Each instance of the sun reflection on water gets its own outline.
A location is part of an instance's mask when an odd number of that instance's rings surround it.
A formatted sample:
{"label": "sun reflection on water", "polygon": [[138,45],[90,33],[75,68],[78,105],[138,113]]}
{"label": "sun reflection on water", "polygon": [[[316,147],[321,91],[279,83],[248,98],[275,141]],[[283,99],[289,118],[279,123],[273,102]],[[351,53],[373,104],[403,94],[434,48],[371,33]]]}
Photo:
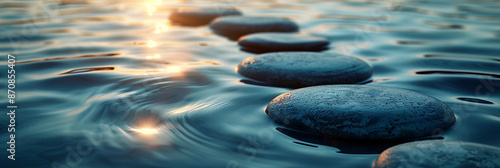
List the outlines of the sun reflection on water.
{"label": "sun reflection on water", "polygon": [[160,122],[159,116],[152,116],[143,118],[137,120],[135,126],[131,128],[130,129],[130,130],[140,134],[148,135],[157,134],[161,132],[157,129],[160,124],[161,126],[161,120]]}
{"label": "sun reflection on water", "polygon": [[159,33],[164,32],[168,30],[168,26],[166,24],[159,22],[157,22],[156,25],[155,33]]}
{"label": "sun reflection on water", "polygon": [[146,56],[146,59],[158,59],[162,56],[161,55],[157,53],[151,56]]}
{"label": "sun reflection on water", "polygon": [[143,134],[156,134],[160,132],[156,129],[150,128],[133,128],[130,130]]}
{"label": "sun reflection on water", "polygon": [[158,46],[158,43],[152,40],[149,40],[147,45],[148,45],[149,48],[153,48]]}
{"label": "sun reflection on water", "polygon": [[149,2],[145,2],[146,10],[149,16],[151,16],[157,11],[157,7],[163,4],[162,0],[153,0]]}
{"label": "sun reflection on water", "polygon": [[182,70],[180,66],[177,66],[173,65],[175,66],[170,66],[166,68],[166,72],[169,73],[178,73],[182,72]]}
{"label": "sun reflection on water", "polygon": [[156,6],[148,5],[145,7],[148,9],[146,9],[149,16],[153,15],[153,14],[156,10]]}

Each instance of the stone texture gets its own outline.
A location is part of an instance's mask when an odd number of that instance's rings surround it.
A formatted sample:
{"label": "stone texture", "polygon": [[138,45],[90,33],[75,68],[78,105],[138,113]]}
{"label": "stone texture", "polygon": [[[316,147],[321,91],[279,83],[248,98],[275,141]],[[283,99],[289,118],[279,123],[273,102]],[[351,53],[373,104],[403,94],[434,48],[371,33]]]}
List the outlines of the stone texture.
{"label": "stone texture", "polygon": [[240,16],[227,16],[223,17],[220,17],[214,20],[210,24],[210,28],[216,33],[227,37],[235,40],[245,35],[254,33],[265,32],[296,32],[299,30],[299,26],[294,22],[290,20],[282,18],[272,17],[262,17]]}
{"label": "stone texture", "polygon": [[427,141],[420,141],[402,144],[390,148],[384,151],[373,164],[373,168],[404,168],[408,167],[423,168],[432,168],[436,167],[443,168],[496,168],[500,167],[500,148],[496,147],[473,143],[454,141],[429,140]]}
{"label": "stone texture", "polygon": [[182,25],[191,26],[200,26],[209,24],[212,20],[218,17],[223,16],[238,15],[242,15],[242,13],[238,10],[234,8],[226,8],[208,7],[204,7],[202,8],[182,8],[175,10],[170,14],[169,18],[173,23],[177,23]]}
{"label": "stone texture", "polygon": [[386,87],[355,85],[324,85],[322,86],[309,87],[291,91],[280,95],[271,101],[267,107],[266,112],[271,119],[278,123],[290,128],[309,133],[320,135],[345,139],[368,140],[403,140],[433,135],[438,130],[444,130],[451,126],[455,121],[455,117],[453,112],[447,105],[435,98],[411,91],[407,90]]}
{"label": "stone texture", "polygon": [[274,52],[283,51],[321,51],[327,49],[330,41],[320,38],[303,35],[299,35],[291,33],[255,33],[241,37],[238,41],[238,44],[243,47],[243,50],[252,52],[257,53]]}
{"label": "stone texture", "polygon": [[247,58],[238,65],[238,73],[250,78],[278,86],[291,87],[299,87],[329,84],[348,84],[357,83],[366,80],[371,76],[372,70],[370,66],[365,62],[355,57],[322,53],[310,52],[278,52],[274,53],[270,53]]}

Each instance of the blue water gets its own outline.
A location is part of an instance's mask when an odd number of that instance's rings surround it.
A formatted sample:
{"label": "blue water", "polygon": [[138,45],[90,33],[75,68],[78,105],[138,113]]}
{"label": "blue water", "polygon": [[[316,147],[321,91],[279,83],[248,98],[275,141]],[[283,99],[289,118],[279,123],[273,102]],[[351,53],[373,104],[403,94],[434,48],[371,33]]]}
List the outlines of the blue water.
{"label": "blue water", "polygon": [[245,58],[254,55],[240,50],[236,42],[214,34],[208,27],[185,27],[171,24],[166,18],[173,9],[184,6],[214,6],[239,8],[246,15],[287,17],[300,24],[302,34],[323,37],[331,41],[330,49],[322,52],[346,54],[366,60],[374,69],[372,80],[367,84],[408,89],[436,97],[450,106],[456,114],[457,122],[448,130],[436,130],[435,139],[468,141],[500,147],[500,9],[500,0],[483,1],[451,0],[429,1],[422,0],[364,1],[281,0],[277,1],[204,1],[162,0],[138,1],[49,0],[45,1],[0,1],[0,22],[1,88],[5,94],[1,96],[2,106],[7,105],[7,53],[16,55],[16,101],[18,106],[16,117],[16,161],[7,160],[8,115],[0,115],[1,167],[73,167],[84,168],[119,167],[298,167],[369,167],[382,150],[395,144],[387,143],[373,144],[369,142],[357,143],[304,135],[281,127],[270,120],[264,112],[266,105],[276,96],[291,89],[255,85],[235,72],[236,65]]}

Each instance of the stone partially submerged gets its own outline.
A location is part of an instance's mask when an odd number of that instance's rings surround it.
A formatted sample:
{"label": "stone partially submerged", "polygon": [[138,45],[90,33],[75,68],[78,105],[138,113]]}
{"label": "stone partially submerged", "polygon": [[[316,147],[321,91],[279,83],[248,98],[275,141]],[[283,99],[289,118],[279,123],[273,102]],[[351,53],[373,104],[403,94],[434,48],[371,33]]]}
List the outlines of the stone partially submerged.
{"label": "stone partially submerged", "polygon": [[353,85],[324,85],[297,89],[280,95],[273,99],[266,108],[266,112],[271,119],[278,123],[290,128],[309,133],[318,135],[345,139],[366,140],[399,140],[423,137],[432,135],[437,130],[444,130],[450,127],[455,121],[455,117],[453,112],[447,105],[435,98],[411,91],[407,90],[386,87]]}
{"label": "stone partially submerged", "polygon": [[320,51],[328,49],[329,41],[321,38],[295,34],[293,33],[256,33],[241,37],[238,41],[238,44],[243,47],[242,50],[257,53],[273,52],[284,51]]}
{"label": "stone partially submerged", "polygon": [[428,140],[426,141],[421,141],[406,143],[389,148],[382,153],[373,164],[373,168],[403,168],[407,167],[426,168],[436,167],[443,168],[496,168],[500,167],[500,148],[481,144],[465,142],[453,141]]}
{"label": "stone partially submerged", "polygon": [[287,87],[299,87],[330,84],[350,84],[362,82],[370,77],[373,69],[365,62],[355,57],[323,53],[311,52],[277,52],[275,53],[270,53],[247,58],[238,65],[238,73],[250,78],[260,81],[268,83],[272,85]]}
{"label": "stone partially submerged", "polygon": [[243,14],[237,9],[233,8],[206,7],[202,7],[200,8],[180,8],[175,10],[170,14],[169,19],[174,23],[175,23],[188,26],[200,26],[209,24],[212,20],[218,17],[223,16],[239,16]]}
{"label": "stone partially submerged", "polygon": [[296,32],[299,30],[299,26],[294,22],[290,20],[284,18],[272,17],[263,17],[241,16],[228,16],[224,17],[220,17],[214,20],[210,23],[210,27],[215,33],[229,38],[235,40],[245,35],[254,33],[265,32]]}

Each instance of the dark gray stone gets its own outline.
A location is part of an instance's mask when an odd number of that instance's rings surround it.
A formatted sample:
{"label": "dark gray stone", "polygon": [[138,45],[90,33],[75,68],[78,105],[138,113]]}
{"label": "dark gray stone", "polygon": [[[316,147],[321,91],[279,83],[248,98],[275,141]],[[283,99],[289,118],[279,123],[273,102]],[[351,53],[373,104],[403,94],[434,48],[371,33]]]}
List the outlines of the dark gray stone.
{"label": "dark gray stone", "polygon": [[191,26],[200,26],[209,24],[212,20],[218,17],[223,16],[238,15],[242,15],[242,14],[239,10],[232,8],[226,8],[208,7],[204,7],[202,8],[183,8],[175,10],[170,14],[169,18],[173,23],[177,23],[182,25]]}
{"label": "dark gray stone", "polygon": [[373,168],[405,168],[409,167],[416,168],[497,168],[500,167],[500,148],[481,144],[455,141],[427,140],[429,141],[420,141],[402,144],[390,148],[384,151],[373,164]]}
{"label": "dark gray stone", "polygon": [[455,122],[455,117],[453,112],[447,105],[435,98],[411,91],[407,90],[386,87],[355,85],[324,85],[299,89],[288,92],[281,95],[272,100],[267,107],[266,112],[271,119],[278,123],[290,128],[309,133],[325,136],[345,139],[368,140],[401,140],[429,136],[448,128]]}
{"label": "dark gray stone", "polygon": [[210,24],[210,28],[216,33],[227,37],[231,39],[237,39],[245,35],[254,33],[265,32],[296,32],[299,30],[299,26],[294,22],[290,20],[282,18],[272,17],[261,17],[239,16],[226,16],[224,17],[220,17],[214,20]]}
{"label": "dark gray stone", "polygon": [[355,57],[313,52],[275,52],[247,58],[238,65],[238,73],[250,78],[271,84],[272,85],[287,87],[299,87],[319,85],[330,84],[346,84],[357,83],[366,80],[371,76],[372,70],[370,66],[365,62]]}
{"label": "dark gray stone", "polygon": [[256,33],[241,37],[238,41],[238,44],[243,47],[243,51],[244,50],[257,53],[271,52],[286,51],[321,51],[326,49],[330,42],[321,38],[314,37],[289,33]]}

